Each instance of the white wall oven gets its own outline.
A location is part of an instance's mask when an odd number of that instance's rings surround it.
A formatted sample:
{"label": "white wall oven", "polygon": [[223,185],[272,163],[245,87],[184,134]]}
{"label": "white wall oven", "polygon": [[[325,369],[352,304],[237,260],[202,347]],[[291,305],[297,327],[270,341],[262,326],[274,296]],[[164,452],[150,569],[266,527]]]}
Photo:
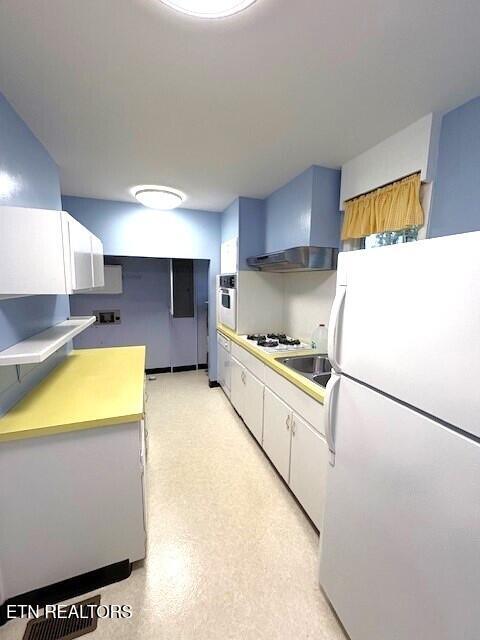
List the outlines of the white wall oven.
{"label": "white wall oven", "polygon": [[220,323],[235,331],[236,329],[236,302],[237,298],[236,281],[236,274],[229,274],[227,275],[219,275],[218,299],[218,315]]}

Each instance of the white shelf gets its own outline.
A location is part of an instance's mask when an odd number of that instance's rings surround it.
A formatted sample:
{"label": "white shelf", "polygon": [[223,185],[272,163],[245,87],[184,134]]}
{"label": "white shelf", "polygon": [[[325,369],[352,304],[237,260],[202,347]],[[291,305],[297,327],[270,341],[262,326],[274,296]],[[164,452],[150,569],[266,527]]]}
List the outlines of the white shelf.
{"label": "white shelf", "polygon": [[95,322],[96,316],[89,316],[87,317],[73,317],[10,347],[4,351],[0,351],[0,366],[6,366],[28,364],[37,364],[42,362],[68,342]]}

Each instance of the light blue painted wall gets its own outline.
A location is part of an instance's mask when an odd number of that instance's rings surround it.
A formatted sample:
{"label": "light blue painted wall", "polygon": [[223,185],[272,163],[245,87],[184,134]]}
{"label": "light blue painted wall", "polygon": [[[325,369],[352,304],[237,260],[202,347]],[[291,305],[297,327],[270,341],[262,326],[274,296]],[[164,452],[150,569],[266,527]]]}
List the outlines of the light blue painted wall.
{"label": "light blue painted wall", "polygon": [[434,183],[433,197],[429,223],[428,236],[433,237],[480,230],[480,96],[448,113],[444,116],[441,128],[436,179]]}
{"label": "light blue painted wall", "polygon": [[265,200],[242,197],[239,200],[239,270],[245,270],[249,268],[246,262],[248,257],[262,254],[265,250]]}
{"label": "light blue painted wall", "polygon": [[341,178],[341,171],[317,166],[313,166],[312,209],[310,244],[316,246],[322,246],[338,248],[340,245],[340,238],[342,217],[338,208]]}
{"label": "light blue painted wall", "polygon": [[265,249],[267,253],[277,251],[296,246],[312,245],[334,247],[338,247],[340,240],[340,225],[341,219],[338,208],[341,171],[317,166],[313,166],[308,169],[272,194],[266,199],[265,212]]}
{"label": "light blue painted wall", "polygon": [[[61,200],[58,170],[52,158],[7,101],[0,93],[0,186],[0,205],[17,206],[48,209],[61,209]],[[69,304],[67,296],[37,296],[0,301],[0,351],[56,323],[60,322],[69,316]],[[55,366],[60,356],[64,357],[64,351],[32,371],[19,383],[14,383],[10,387],[6,398],[2,392],[0,383],[0,414],[5,411]],[[7,181],[12,185],[12,189],[5,189]],[[9,372],[3,372],[3,377]]]}
{"label": "light blue painted wall", "polygon": [[209,278],[209,345],[210,361],[209,376],[211,380],[216,380],[216,308],[215,302],[216,276],[220,270],[221,214],[212,212],[178,209],[171,211],[155,211],[133,203],[63,196],[63,208],[88,228],[103,241],[105,254],[120,256],[204,259],[210,261]]}
{"label": "light blue painted wall", "polygon": [[234,202],[233,201],[221,215],[221,241],[224,242],[232,239],[238,237],[239,233],[239,204],[240,200],[238,197]]}
{"label": "light blue painted wall", "polygon": [[75,348],[86,348],[141,345],[147,345],[147,368],[170,367],[170,333],[169,316],[170,278],[169,261],[165,259],[139,258],[120,258],[105,260],[110,264],[122,264],[123,288],[123,295],[71,295],[70,306],[73,315],[91,315],[96,310],[121,310],[121,324],[104,326],[92,326],[77,337],[74,342]]}
{"label": "light blue painted wall", "polygon": [[222,214],[222,228],[221,239],[223,243],[234,238],[238,238],[239,253],[239,270],[249,269],[246,260],[249,256],[257,255],[265,252],[265,200],[245,197],[238,197]]}
{"label": "light blue painted wall", "polygon": [[308,245],[309,239],[310,221],[312,202],[313,168],[310,168],[274,192],[266,199],[265,218],[265,252],[269,253],[295,246]]}
{"label": "light blue painted wall", "polygon": [[[123,293],[119,295],[87,294],[79,294],[70,296],[70,306],[73,315],[91,315],[98,310],[119,310],[121,314],[121,323],[116,325],[92,326],[74,339],[75,348],[88,348],[126,346],[145,344],[147,348],[147,368],[162,368],[196,364],[198,355],[200,364],[207,363],[207,306],[204,301],[208,299],[208,262],[198,261],[194,263],[196,286],[198,296],[197,315],[196,319],[171,319],[178,327],[170,327],[170,268],[168,259],[148,258],[117,258],[108,256],[105,263],[122,265]],[[199,336],[198,344],[201,348],[197,350],[197,329]],[[176,339],[171,335],[175,331]]]}

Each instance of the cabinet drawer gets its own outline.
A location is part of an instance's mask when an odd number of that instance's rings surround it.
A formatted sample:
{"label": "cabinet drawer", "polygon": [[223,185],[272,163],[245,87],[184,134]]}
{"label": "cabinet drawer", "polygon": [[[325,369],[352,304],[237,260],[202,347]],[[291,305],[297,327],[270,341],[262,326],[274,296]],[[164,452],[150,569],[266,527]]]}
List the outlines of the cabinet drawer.
{"label": "cabinet drawer", "polygon": [[320,434],[325,435],[324,414],[324,406],[299,389],[285,378],[268,367],[265,367],[264,378],[264,383],[289,405],[298,415],[302,417],[314,427]]}
{"label": "cabinet drawer", "polygon": [[264,382],[265,375],[265,371],[266,367],[260,360],[241,347],[234,343],[233,342],[231,349],[232,354],[241,364],[252,372],[260,381]]}
{"label": "cabinet drawer", "polygon": [[222,347],[229,352],[231,351],[231,341],[220,333],[221,332],[217,332],[217,343]]}

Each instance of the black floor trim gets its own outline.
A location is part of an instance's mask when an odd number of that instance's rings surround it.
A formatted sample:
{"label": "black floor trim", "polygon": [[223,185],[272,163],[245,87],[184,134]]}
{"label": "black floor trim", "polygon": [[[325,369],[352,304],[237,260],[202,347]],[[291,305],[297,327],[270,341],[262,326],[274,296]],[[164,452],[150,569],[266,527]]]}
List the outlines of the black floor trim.
{"label": "black floor trim", "polygon": [[217,381],[213,380],[209,380],[209,387],[211,388],[215,388],[220,387],[220,385]]}
{"label": "black floor trim", "polygon": [[172,370],[174,372],[181,372],[192,371],[197,369],[197,365],[188,365],[186,366],[181,366],[173,367]]}
{"label": "black floor trim", "polygon": [[168,367],[163,367],[161,368],[150,368],[145,370],[146,374],[149,375],[155,374],[170,373],[172,368]]}
{"label": "black floor trim", "polygon": [[[14,605],[29,605],[42,608],[48,604],[53,604],[73,598],[127,578],[131,575],[131,564],[128,559],[117,563],[45,587],[12,597],[3,603],[0,607],[0,628],[8,621],[7,614],[7,607]],[[19,608],[18,613],[22,613]]]}
{"label": "black floor trim", "polygon": [[198,367],[199,370],[204,370],[208,369],[208,364],[206,363],[201,363],[203,364],[199,364]]}

